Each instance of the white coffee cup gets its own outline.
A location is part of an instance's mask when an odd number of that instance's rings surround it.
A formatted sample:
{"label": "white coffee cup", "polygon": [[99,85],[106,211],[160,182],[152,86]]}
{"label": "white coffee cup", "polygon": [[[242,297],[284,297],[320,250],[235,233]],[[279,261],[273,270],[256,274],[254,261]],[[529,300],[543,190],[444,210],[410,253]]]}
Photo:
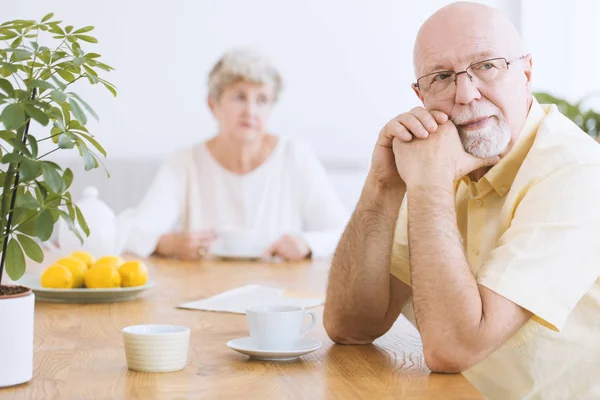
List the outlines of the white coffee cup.
{"label": "white coffee cup", "polygon": [[233,227],[227,227],[219,230],[218,232],[221,243],[222,250],[231,255],[237,256],[238,255],[244,256],[245,255],[258,255],[264,251],[260,238],[260,234],[257,230]]}
{"label": "white coffee cup", "polygon": [[[276,305],[258,305],[247,307],[246,312],[247,324],[252,340],[259,349],[268,350],[291,350],[297,341],[315,326],[316,322],[316,315],[311,311],[307,311],[302,307],[298,306]],[[304,329],[302,327],[306,315],[311,316],[311,321],[308,327]]]}

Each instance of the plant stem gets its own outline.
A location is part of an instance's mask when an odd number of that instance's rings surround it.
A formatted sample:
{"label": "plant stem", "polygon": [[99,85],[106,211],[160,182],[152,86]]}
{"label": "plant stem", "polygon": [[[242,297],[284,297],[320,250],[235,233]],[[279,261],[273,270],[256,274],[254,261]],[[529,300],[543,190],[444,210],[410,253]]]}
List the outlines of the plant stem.
{"label": "plant stem", "polygon": [[[12,220],[17,193],[17,189],[19,181],[19,177],[20,163],[17,163],[14,184],[10,206],[6,226],[6,236],[4,240],[0,262],[0,284],[2,283],[2,279],[6,257],[7,250],[9,241],[9,235],[11,230]],[[27,137],[29,130],[31,119],[30,117],[25,127],[23,138],[23,144],[26,144]],[[34,100],[36,96],[36,91],[34,88],[31,93],[31,100]]]}
{"label": "plant stem", "polygon": [[59,150],[60,150],[60,147],[58,147],[46,153],[41,156],[40,155],[37,159],[36,157],[36,161],[41,159],[46,156]]}

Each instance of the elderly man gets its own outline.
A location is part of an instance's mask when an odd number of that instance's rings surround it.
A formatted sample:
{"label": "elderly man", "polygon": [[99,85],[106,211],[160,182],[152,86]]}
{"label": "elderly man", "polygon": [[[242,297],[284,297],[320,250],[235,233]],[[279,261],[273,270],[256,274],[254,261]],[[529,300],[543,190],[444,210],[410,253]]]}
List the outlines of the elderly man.
{"label": "elderly man", "polygon": [[426,363],[433,372],[462,373],[490,399],[600,399],[600,194],[600,146],[551,106],[541,106],[531,95],[532,57],[524,52],[518,33],[505,16],[486,6],[470,3],[455,3],[434,13],[420,29],[413,52],[417,80],[413,88],[423,105],[392,119],[381,131],[373,153],[371,168],[359,202],[336,251],[331,270],[324,316],[325,329],[335,342],[345,344],[368,344],[389,330],[402,311],[421,333]]}

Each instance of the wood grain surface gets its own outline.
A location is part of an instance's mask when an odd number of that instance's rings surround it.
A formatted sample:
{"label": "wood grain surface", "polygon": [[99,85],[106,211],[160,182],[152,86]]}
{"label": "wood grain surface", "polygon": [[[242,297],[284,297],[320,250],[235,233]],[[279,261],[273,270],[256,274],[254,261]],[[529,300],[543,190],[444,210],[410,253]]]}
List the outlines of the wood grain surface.
{"label": "wood grain surface", "polygon": [[[188,399],[393,399],[481,399],[485,398],[461,375],[430,374],[425,365],[419,336],[407,320],[401,318],[387,334],[372,345],[362,346],[338,346],[329,340],[322,326],[322,306],[315,309],[319,317],[317,326],[307,335],[325,342],[321,349],[293,361],[273,362],[253,360],[226,347],[225,343],[231,339],[248,336],[244,315],[177,309],[177,304],[208,297],[245,284],[254,283],[283,288],[303,293],[324,294],[329,262],[285,263],[281,264],[207,261],[194,263],[160,259],[148,259],[151,277],[158,284],[134,301],[106,304],[64,304],[37,302],[35,314],[35,336],[34,377],[29,383],[0,390],[0,399]],[[188,362],[184,370],[170,373],[141,373],[127,370],[121,330],[126,326],[147,323],[188,325],[192,330]]]}

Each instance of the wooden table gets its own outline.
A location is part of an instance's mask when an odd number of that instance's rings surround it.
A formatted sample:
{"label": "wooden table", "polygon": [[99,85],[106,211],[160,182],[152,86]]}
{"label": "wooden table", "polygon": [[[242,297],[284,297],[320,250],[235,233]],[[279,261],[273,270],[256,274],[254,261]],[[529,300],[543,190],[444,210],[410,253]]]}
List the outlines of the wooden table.
{"label": "wooden table", "polygon": [[[400,319],[391,331],[372,345],[362,346],[334,346],[325,333],[321,320],[308,335],[325,342],[321,349],[294,361],[284,362],[269,362],[253,360],[226,347],[227,340],[248,335],[244,316],[174,308],[182,303],[214,295],[223,291],[249,283],[256,283],[313,293],[324,293],[329,262],[283,264],[216,262],[188,263],[159,259],[149,259],[151,278],[157,281],[157,285],[135,301],[107,304],[64,304],[37,302],[35,314],[35,343],[34,376],[30,383],[0,390],[0,399],[193,399],[386,399],[483,399],[482,395],[461,375],[430,374],[425,366],[419,336],[406,319]],[[140,373],[127,370],[121,331],[127,325],[158,323],[186,325],[192,329],[188,363],[184,370],[171,373]],[[321,307],[315,310],[321,319]]]}

